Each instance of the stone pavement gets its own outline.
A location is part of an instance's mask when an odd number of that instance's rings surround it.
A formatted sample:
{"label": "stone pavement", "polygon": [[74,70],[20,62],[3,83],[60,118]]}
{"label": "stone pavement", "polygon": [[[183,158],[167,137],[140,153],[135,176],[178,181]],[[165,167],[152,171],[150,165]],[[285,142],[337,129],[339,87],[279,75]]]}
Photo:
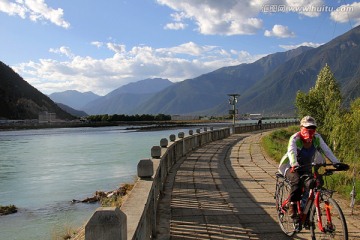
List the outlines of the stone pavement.
{"label": "stone pavement", "polygon": [[[290,239],[283,234],[277,222],[274,204],[275,174],[278,165],[264,153],[259,145],[259,141],[263,133],[254,134],[237,134],[225,139],[213,142],[193,152],[188,156],[177,162],[173,168],[168,178],[163,196],[160,201],[158,213],[157,239],[279,239]],[[357,212],[354,217],[349,215],[349,210],[345,210],[345,214],[347,221],[350,235],[350,239],[360,239],[360,234],[357,229],[360,225]],[[292,239],[310,239],[310,234],[308,230],[304,230],[299,234],[295,235]]]}

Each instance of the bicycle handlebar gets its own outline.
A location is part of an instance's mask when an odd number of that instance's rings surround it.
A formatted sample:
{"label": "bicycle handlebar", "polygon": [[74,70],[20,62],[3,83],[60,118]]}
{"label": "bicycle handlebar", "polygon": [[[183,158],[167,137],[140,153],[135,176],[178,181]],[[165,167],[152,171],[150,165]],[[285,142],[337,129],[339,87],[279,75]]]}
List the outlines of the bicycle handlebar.
{"label": "bicycle handlebar", "polygon": [[312,164],[308,164],[300,166],[295,167],[295,171],[299,170],[299,169],[311,166],[312,167],[321,167],[332,166],[336,168],[334,169],[327,169],[324,171],[328,172],[343,171],[347,171],[349,169],[349,165],[344,163],[310,163]]}

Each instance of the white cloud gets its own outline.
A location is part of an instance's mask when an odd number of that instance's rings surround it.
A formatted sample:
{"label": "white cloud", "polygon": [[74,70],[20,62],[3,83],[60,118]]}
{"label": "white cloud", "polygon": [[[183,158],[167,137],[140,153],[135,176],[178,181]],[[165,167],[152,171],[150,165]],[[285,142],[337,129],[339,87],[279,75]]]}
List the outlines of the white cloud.
{"label": "white cloud", "polygon": [[165,25],[164,29],[174,30],[178,30],[185,29],[187,26],[188,25],[183,23],[177,22],[173,23],[169,23]]}
{"label": "white cloud", "polygon": [[[20,75],[36,88],[45,93],[57,92],[71,89],[81,91],[92,91],[99,94],[105,94],[127,83],[153,77],[159,77],[166,78],[174,82],[196,77],[204,73],[212,71],[224,66],[237,65],[243,63],[252,62],[263,56],[252,56],[249,52],[235,50],[233,49],[228,51],[217,46],[202,46],[193,42],[189,42],[180,45],[168,48],[160,48],[156,49],[145,45],[136,46],[126,51],[125,46],[119,44],[109,43],[100,44],[109,47],[115,52],[112,57],[101,59],[97,59],[88,56],[84,57],[74,54],[69,48],[64,46],[57,49],[49,49],[52,52],[72,57],[65,61],[61,61],[49,59],[41,59],[37,62],[29,62],[20,64],[13,67]],[[100,42],[92,42],[95,46]]]}
{"label": "white cloud", "polygon": [[64,13],[62,8],[54,9],[48,6],[44,0],[17,0],[12,2],[8,0],[0,0],[0,11],[6,13],[10,15],[16,15],[24,19],[28,18],[33,21],[48,21],[56,25],[65,28],[70,28],[70,23],[64,20],[63,17]]}
{"label": "white cloud", "polygon": [[108,49],[109,49],[115,52],[116,53],[120,53],[120,54],[125,52],[125,45],[112,43],[107,43],[106,45]]}
{"label": "white cloud", "polygon": [[70,48],[63,46],[57,49],[53,49],[52,47],[49,51],[50,52],[62,55],[64,55],[70,58],[73,58],[74,56],[71,51]]}
{"label": "white cloud", "polygon": [[215,46],[200,46],[192,42],[187,42],[189,43],[181,44],[181,45],[169,48],[161,48],[157,50],[160,53],[166,53],[171,55],[176,54],[184,54],[192,56],[199,56],[203,54],[205,54],[217,47]]}
{"label": "white cloud", "polygon": [[355,3],[343,5],[339,6],[336,10],[331,12],[331,19],[337,22],[343,23],[348,22],[355,21],[355,24],[358,25],[360,24],[360,2],[353,2]]}
{"label": "white cloud", "polygon": [[10,2],[6,0],[0,0],[0,11],[8,14],[12,16],[17,15],[22,18],[24,19],[26,17],[26,13],[27,11],[24,7],[19,4],[12,2]]}
{"label": "white cloud", "polygon": [[289,30],[287,26],[279,25],[274,25],[272,29],[273,30],[266,30],[264,33],[265,36],[270,37],[275,37],[284,38],[295,37],[295,33]]}
{"label": "white cloud", "polygon": [[308,42],[304,42],[296,45],[280,45],[278,46],[286,50],[289,50],[297,48],[301,46],[306,46],[316,48],[324,44],[322,43],[318,43]]}
{"label": "white cloud", "polygon": [[160,4],[165,5],[176,11],[177,15],[172,14],[173,20],[179,22],[187,19],[195,22],[198,27],[197,29],[201,34],[212,35],[217,34],[222,35],[255,34],[262,26],[262,20],[256,17],[261,9],[261,5],[255,1],[221,1],[215,0],[203,1],[181,0],[183,1],[171,0],[156,0]]}
{"label": "white cloud", "polygon": [[184,20],[185,18],[186,20],[186,16],[184,12],[176,13],[178,12],[174,13],[170,14],[170,15],[174,21],[179,22]]}
{"label": "white cloud", "polygon": [[[263,26],[263,21],[261,18],[261,13],[266,14],[285,14],[291,12],[302,16],[313,17],[318,17],[323,13],[327,11],[324,0],[281,0],[263,1],[259,0],[237,1],[228,1],[210,0],[204,1],[182,0],[157,0],[157,3],[167,6],[175,11],[171,16],[174,22],[166,25],[165,29],[182,29],[185,20],[194,22],[197,27],[197,31],[205,35],[249,35],[257,33]],[[287,35],[274,35],[280,37],[291,37],[293,33],[287,33]],[[276,34],[268,30],[266,34]]]}
{"label": "white cloud", "polygon": [[185,29],[188,25],[184,23],[183,22],[183,21],[186,17],[184,13],[182,12],[180,13],[172,13],[171,16],[174,22],[166,24],[164,28],[164,29],[173,30],[180,30]]}
{"label": "white cloud", "polygon": [[101,42],[97,41],[93,41],[92,43],[91,41],[91,45],[93,45],[97,47],[98,48],[102,47],[104,44]]}

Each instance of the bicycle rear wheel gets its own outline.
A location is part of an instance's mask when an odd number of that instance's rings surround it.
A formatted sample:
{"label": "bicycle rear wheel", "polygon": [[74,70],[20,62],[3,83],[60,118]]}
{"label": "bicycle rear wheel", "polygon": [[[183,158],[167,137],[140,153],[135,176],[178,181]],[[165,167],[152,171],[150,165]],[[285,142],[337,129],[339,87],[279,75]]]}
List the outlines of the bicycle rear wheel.
{"label": "bicycle rear wheel", "polygon": [[279,181],[278,179],[276,187],[276,193],[275,197],[276,203],[277,215],[280,227],[285,234],[289,236],[293,236],[295,233],[295,228],[293,220],[288,214],[288,210],[284,205],[285,200],[289,197],[290,193],[290,184],[285,181]]}
{"label": "bicycle rear wheel", "polygon": [[[341,209],[335,200],[329,197],[326,201],[320,201],[320,212],[321,224],[317,221],[317,217],[316,208],[314,204],[311,211],[310,220],[310,227],[312,235],[312,239],[335,239],[348,240],[348,233],[346,221],[343,213]],[[326,210],[329,210],[327,215]],[[323,230],[320,229],[323,228]]]}

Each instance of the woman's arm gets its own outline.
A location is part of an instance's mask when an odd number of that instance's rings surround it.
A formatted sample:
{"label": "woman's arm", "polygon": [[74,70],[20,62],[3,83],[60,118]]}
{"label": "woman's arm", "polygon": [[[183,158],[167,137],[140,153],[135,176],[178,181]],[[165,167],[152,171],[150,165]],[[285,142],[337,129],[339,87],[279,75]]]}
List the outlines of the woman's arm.
{"label": "woman's arm", "polygon": [[340,163],[340,162],[335,156],[332,151],[324,141],[320,135],[318,135],[320,142],[320,146],[319,146],[325,156],[333,163]]}

